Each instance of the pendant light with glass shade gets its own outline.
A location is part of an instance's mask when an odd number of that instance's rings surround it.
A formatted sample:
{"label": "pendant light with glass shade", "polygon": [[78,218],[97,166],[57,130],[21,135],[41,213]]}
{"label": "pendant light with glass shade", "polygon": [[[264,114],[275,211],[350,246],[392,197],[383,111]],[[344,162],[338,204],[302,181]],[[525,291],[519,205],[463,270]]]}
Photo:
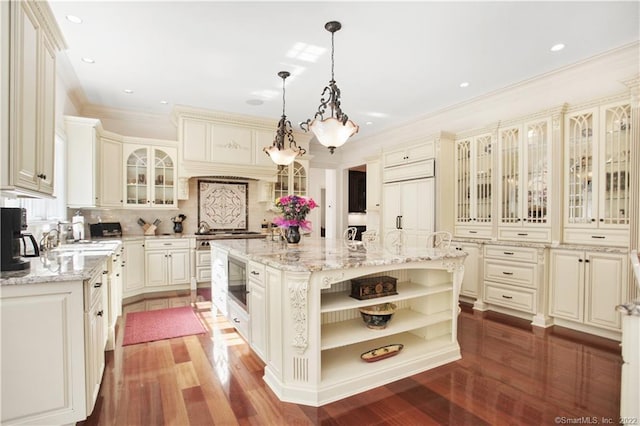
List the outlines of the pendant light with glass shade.
{"label": "pendant light with glass shade", "polygon": [[[298,147],[294,139],[292,127],[290,122],[287,118],[285,112],[285,79],[291,75],[286,71],[279,71],[278,76],[282,78],[283,84],[283,109],[281,118],[278,123],[275,137],[272,145],[263,148],[263,150],[271,159],[276,165],[283,166],[291,164],[296,158],[305,154],[306,150],[302,147]],[[288,147],[284,147],[286,142],[288,142]]]}
{"label": "pendant light with glass shade", "polygon": [[[334,152],[335,148],[342,146],[350,137],[358,132],[359,126],[352,121],[341,109],[340,94],[340,90],[337,86],[334,76],[334,33],[341,29],[341,23],[336,21],[330,21],[325,24],[325,29],[331,33],[331,79],[328,86],[325,87],[321,95],[320,105],[313,119],[309,119],[300,125],[305,132],[311,130],[320,144],[328,148],[332,155]],[[330,110],[330,116],[325,119],[324,115],[327,111],[328,107]]]}

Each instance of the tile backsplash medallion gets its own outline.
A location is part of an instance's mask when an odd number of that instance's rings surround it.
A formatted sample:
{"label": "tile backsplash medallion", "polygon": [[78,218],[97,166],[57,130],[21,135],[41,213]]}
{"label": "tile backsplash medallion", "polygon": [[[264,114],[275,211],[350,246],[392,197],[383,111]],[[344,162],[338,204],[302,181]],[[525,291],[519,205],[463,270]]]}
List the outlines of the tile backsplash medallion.
{"label": "tile backsplash medallion", "polygon": [[[189,178],[189,198],[185,200],[178,200],[178,209],[144,209],[138,208],[114,209],[68,209],[68,217],[70,221],[77,210],[84,216],[86,236],[89,236],[89,224],[104,222],[120,222],[124,236],[144,235],[143,229],[137,222],[141,217],[145,222],[150,223],[157,219],[161,221],[156,231],[156,235],[174,235],[172,218],[182,213],[187,217],[183,222],[183,234],[194,234],[198,228],[198,179],[209,180],[232,181],[228,178],[206,177]],[[267,210],[271,207],[269,203],[258,201],[258,182],[244,179],[234,179],[233,182],[248,182],[248,231],[260,231],[263,220],[270,220],[277,214]]]}

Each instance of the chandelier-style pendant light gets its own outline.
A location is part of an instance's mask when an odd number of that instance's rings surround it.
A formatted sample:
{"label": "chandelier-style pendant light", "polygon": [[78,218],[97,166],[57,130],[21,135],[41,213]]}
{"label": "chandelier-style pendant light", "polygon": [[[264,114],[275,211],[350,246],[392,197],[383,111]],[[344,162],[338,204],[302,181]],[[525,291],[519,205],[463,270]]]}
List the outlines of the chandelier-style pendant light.
{"label": "chandelier-style pendant light", "polygon": [[[275,164],[283,166],[291,164],[296,158],[305,154],[306,150],[302,147],[298,147],[294,139],[292,127],[290,122],[285,115],[285,79],[291,75],[286,71],[279,71],[278,76],[282,78],[283,83],[283,109],[281,118],[278,123],[275,137],[272,145],[263,148],[263,150],[271,159]],[[285,148],[285,140],[288,141],[288,147]]]}
{"label": "chandelier-style pendant light", "polygon": [[[347,139],[358,132],[359,126],[349,119],[347,115],[342,111],[340,103],[340,90],[337,86],[334,76],[334,33],[342,28],[340,22],[334,21],[330,21],[325,24],[325,29],[331,33],[331,79],[328,86],[325,87],[321,95],[320,105],[313,119],[309,119],[300,125],[305,132],[312,131],[319,143],[328,148],[333,155],[335,148],[339,147],[346,143]],[[329,107],[330,109],[330,115],[327,119],[323,117]]]}

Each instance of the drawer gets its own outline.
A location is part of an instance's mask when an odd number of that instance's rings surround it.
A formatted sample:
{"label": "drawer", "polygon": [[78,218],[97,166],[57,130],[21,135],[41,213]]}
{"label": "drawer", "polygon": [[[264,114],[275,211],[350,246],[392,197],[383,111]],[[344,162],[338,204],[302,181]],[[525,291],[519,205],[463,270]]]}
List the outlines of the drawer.
{"label": "drawer", "polygon": [[383,183],[391,182],[430,177],[434,175],[434,160],[428,160],[404,165],[384,168],[383,173]]}
{"label": "drawer", "polygon": [[211,282],[212,275],[211,268],[209,267],[196,267],[196,282]]}
{"label": "drawer", "polygon": [[206,266],[211,265],[211,252],[207,250],[197,250],[195,251],[196,255],[196,266]]}
{"label": "drawer", "polygon": [[515,262],[507,262],[490,259],[485,260],[484,279],[494,281],[518,285],[532,288],[536,288],[537,280],[537,265]]}
{"label": "drawer", "polygon": [[241,308],[234,302],[230,302],[228,305],[229,312],[227,317],[232,326],[245,338],[245,340],[249,341],[249,314]]}
{"label": "drawer", "polygon": [[506,260],[524,262],[537,263],[538,260],[537,249],[533,248],[490,245],[485,245],[485,257]]}
{"label": "drawer", "polygon": [[551,229],[529,229],[525,230],[521,229],[503,229],[498,229],[498,239],[505,240],[521,241],[542,242],[551,242]]}
{"label": "drawer", "polygon": [[608,230],[586,229],[579,229],[565,228],[564,235],[564,243],[586,244],[593,245],[593,244],[611,246],[625,247],[628,245],[629,237],[629,230]]}
{"label": "drawer", "polygon": [[265,266],[260,263],[252,261],[248,261],[248,278],[253,282],[263,287],[264,287]]}
{"label": "drawer", "polygon": [[188,248],[189,248],[189,239],[145,239],[145,249],[149,250],[158,249]]}
{"label": "drawer", "polygon": [[516,289],[492,283],[485,282],[485,302],[525,312],[532,313],[536,312],[536,290]]}
{"label": "drawer", "polygon": [[105,268],[103,271],[96,274],[89,280],[84,282],[84,304],[85,312],[89,311],[91,306],[95,303],[102,298],[103,291],[106,291],[108,284],[108,272]]}
{"label": "drawer", "polygon": [[460,237],[474,238],[487,239],[491,239],[492,235],[491,227],[483,227],[471,225],[456,225],[454,232],[455,236]]}

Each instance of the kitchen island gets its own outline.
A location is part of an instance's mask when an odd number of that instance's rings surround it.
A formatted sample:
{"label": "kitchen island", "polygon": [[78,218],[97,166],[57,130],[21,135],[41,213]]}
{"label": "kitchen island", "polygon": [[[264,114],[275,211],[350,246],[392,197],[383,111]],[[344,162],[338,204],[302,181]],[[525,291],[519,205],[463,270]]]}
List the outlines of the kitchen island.
{"label": "kitchen island", "polygon": [[[367,246],[360,243],[345,244],[342,240],[306,239],[296,246],[265,240],[212,240],[212,281],[215,305],[235,324],[265,363],[264,380],[282,401],[318,406],[460,359],[460,350],[457,340],[458,297],[463,276],[466,253],[460,251],[405,247],[391,251],[375,245]],[[352,278],[389,277],[397,279],[397,294],[363,300],[350,297]],[[225,287],[231,279],[227,267],[230,258],[244,260],[247,266],[247,312],[239,312],[238,306],[225,293]],[[368,329],[360,316],[359,308],[387,302],[395,303],[397,309],[389,325],[383,329]],[[364,362],[359,355],[371,350],[393,344],[401,344],[404,348],[395,356],[375,362]]]}

